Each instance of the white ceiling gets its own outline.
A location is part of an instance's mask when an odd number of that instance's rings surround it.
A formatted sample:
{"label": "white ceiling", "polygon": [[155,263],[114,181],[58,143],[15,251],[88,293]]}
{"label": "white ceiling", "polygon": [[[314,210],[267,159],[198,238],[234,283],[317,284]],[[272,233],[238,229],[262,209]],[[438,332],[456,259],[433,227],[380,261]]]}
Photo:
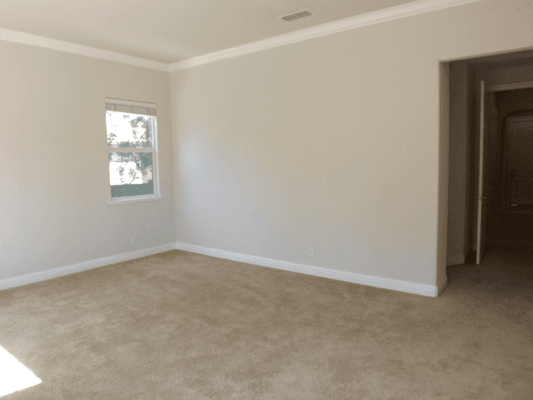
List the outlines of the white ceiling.
{"label": "white ceiling", "polygon": [[[170,63],[313,26],[386,8],[414,2],[410,0],[174,0],[0,0],[0,28],[9,29],[166,63]],[[302,10],[307,8],[316,15],[291,22],[280,21],[279,16]]]}

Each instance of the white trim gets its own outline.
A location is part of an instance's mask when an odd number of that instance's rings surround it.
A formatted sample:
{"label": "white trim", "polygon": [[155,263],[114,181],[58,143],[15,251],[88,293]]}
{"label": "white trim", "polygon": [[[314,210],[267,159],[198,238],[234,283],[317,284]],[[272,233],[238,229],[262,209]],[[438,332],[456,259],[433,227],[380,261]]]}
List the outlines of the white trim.
{"label": "white trim", "polygon": [[12,30],[0,28],[0,40],[29,45],[116,62],[167,72],[172,72],[217,61],[281,46],[362,27],[448,8],[476,2],[483,0],[418,0],[404,4],[315,26],[257,41],[180,61],[169,64],[101,49]]}
{"label": "white trim", "polygon": [[51,279],[63,276],[88,270],[102,267],[151,255],[175,249],[175,243],[171,243],[162,245],[135,251],[87,261],[68,266],[60,267],[35,273],[25,275],[7,279],[0,281],[0,290],[3,290]]}
{"label": "white trim", "polygon": [[114,200],[110,200],[109,203],[111,205],[118,205],[123,204],[144,202],[161,200],[164,198],[161,196],[157,196],[143,195],[141,196],[126,196],[122,197],[114,198]]}
{"label": "white trim", "polygon": [[288,271],[359,284],[410,293],[433,297],[438,295],[439,287],[443,288],[446,284],[440,286],[423,284],[391,279],[387,279],[374,276],[359,274],[351,272],[331,269],[294,263],[280,260],[266,258],[250,255],[189,244],[180,242],[176,242],[175,249],[220,258]]}
{"label": "white trim", "polygon": [[419,0],[388,8],[315,26],[257,41],[176,62],[169,65],[169,71],[172,72],[243,55],[303,41],[384,22],[417,15],[443,9],[477,2],[482,0]]}
{"label": "white trim", "polygon": [[[109,194],[109,204],[111,205],[149,201],[162,199],[160,191],[158,144],[158,132],[157,117],[154,115],[146,115],[151,119],[153,127],[153,147],[144,148],[138,147],[126,147],[108,146],[108,153],[152,153],[152,173],[154,189],[154,193],[150,194],[135,196],[125,196],[122,198],[117,198],[113,197],[111,191]],[[144,103],[122,100],[117,100],[122,102],[126,106],[133,106],[142,104],[147,105],[153,105],[155,111],[155,104],[151,103]],[[106,98],[106,104],[120,104],[118,103],[114,103],[115,99]],[[111,173],[109,169],[108,173],[110,186],[109,187],[111,190]],[[107,122],[106,124],[106,136],[107,134]]]}
{"label": "white trim", "polygon": [[455,256],[451,256],[447,257],[446,265],[448,266],[453,265],[460,265],[465,263],[465,259],[466,259],[465,255],[457,255]]}
{"label": "white trim", "polygon": [[529,81],[527,82],[520,82],[505,84],[494,85],[490,86],[489,91],[493,92],[510,90],[521,89],[533,88],[533,81]]}
{"label": "white trim", "polygon": [[169,72],[169,66],[168,64],[115,52],[58,40],[7,29],[0,28],[0,40],[29,45],[86,56],[111,61],[167,72]]}
{"label": "white trim", "polygon": [[483,211],[484,181],[484,169],[486,165],[484,152],[486,151],[485,142],[485,101],[485,80],[480,82],[480,117],[479,121],[480,129],[479,154],[478,174],[479,174],[478,182],[477,221],[477,227],[476,246],[477,250],[476,255],[476,264],[480,265],[482,256],[484,241],[482,238],[484,231],[483,217],[484,215]]}
{"label": "white trim", "polygon": [[110,98],[106,98],[105,101],[110,104],[117,104],[121,105],[134,106],[150,108],[156,108],[156,104],[154,103],[139,102],[135,101],[116,99]]}

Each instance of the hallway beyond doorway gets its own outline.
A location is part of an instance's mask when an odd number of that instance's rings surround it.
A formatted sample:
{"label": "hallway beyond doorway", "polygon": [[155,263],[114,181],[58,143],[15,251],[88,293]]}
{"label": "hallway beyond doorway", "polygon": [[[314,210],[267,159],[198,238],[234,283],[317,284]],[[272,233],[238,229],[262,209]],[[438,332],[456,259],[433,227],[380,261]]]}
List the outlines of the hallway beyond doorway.
{"label": "hallway beyond doorway", "polygon": [[486,298],[502,301],[502,305],[509,314],[517,313],[517,308],[523,309],[525,306],[529,311],[520,317],[529,316],[525,319],[531,319],[529,326],[533,329],[533,237],[516,239],[510,238],[501,238],[493,239],[487,247],[487,251],[481,265],[470,263],[462,265],[448,266],[447,271],[449,288],[454,292],[467,292],[471,297],[480,299]]}

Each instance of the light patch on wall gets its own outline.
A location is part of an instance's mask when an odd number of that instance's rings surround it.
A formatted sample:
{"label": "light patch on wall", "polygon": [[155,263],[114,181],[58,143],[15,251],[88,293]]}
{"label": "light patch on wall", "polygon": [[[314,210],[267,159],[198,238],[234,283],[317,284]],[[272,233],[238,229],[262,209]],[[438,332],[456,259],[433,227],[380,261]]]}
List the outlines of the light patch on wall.
{"label": "light patch on wall", "polygon": [[0,398],[14,392],[22,390],[36,385],[43,382],[32,372],[1,346],[0,347]]}
{"label": "light patch on wall", "polygon": [[195,125],[190,127],[191,135],[184,139],[181,148],[180,156],[183,160],[183,165],[190,171],[194,171],[198,174],[201,170],[202,156],[205,152],[205,148],[202,148],[203,144],[200,135],[195,132],[198,130],[203,133],[204,129]]}

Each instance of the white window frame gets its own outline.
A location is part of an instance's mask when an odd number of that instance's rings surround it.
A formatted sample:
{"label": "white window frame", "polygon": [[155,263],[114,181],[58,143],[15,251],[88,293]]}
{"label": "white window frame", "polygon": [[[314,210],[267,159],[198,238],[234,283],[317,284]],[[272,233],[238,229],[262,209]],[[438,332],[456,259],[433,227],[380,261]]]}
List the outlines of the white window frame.
{"label": "white window frame", "polygon": [[[106,98],[104,118],[105,118],[107,111],[114,111],[108,109],[109,105],[125,106],[142,109],[153,109],[153,115],[142,113],[131,112],[132,114],[145,115],[153,118],[153,144],[152,148],[140,147],[110,147],[107,143],[107,119],[105,124],[106,128],[106,145],[108,152],[107,158],[108,162],[107,168],[108,172],[108,184],[109,204],[113,205],[158,200],[162,199],[160,194],[159,173],[158,144],[158,132],[156,110],[156,104],[118,99]],[[134,153],[152,153],[152,179],[154,187],[154,193],[144,195],[117,197],[113,197],[111,193],[111,175],[109,169],[109,153],[117,153],[115,152]],[[128,112],[117,109],[118,112]]]}

